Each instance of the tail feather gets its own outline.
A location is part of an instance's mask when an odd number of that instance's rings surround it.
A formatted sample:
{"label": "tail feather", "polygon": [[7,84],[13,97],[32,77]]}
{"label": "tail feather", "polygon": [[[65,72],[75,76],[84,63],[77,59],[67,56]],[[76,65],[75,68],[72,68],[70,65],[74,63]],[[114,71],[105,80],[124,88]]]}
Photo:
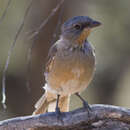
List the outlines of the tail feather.
{"label": "tail feather", "polygon": [[38,101],[35,105],[36,110],[33,112],[33,116],[34,115],[41,113],[45,113],[48,106],[48,104],[46,98],[47,100],[46,95],[45,93]]}
{"label": "tail feather", "polygon": [[[52,111],[54,112],[55,111],[56,101],[57,95],[49,92],[46,90],[46,92],[44,94],[38,101],[35,105],[35,109],[36,108],[34,112],[33,111],[33,115],[39,114],[46,113],[46,111],[51,112],[49,111],[53,112]],[[63,112],[67,112],[69,109],[69,98],[70,100],[69,96],[62,96],[61,98],[60,96],[58,107],[59,105],[59,107],[62,113]],[[27,129],[30,130],[40,130],[36,128],[29,128],[31,129]]]}
{"label": "tail feather", "polygon": [[[35,105],[35,109],[36,108],[34,112],[33,111],[33,115],[44,113],[47,111],[52,112],[53,110],[53,112],[55,111],[56,101],[56,96],[57,98],[56,94],[51,93],[49,92],[45,92],[44,94],[38,101]],[[59,107],[62,112],[66,112],[69,111],[69,98],[70,100],[69,96],[62,96],[64,97],[60,97],[58,107],[59,105]]]}
{"label": "tail feather", "polygon": [[69,111],[69,108],[70,96],[64,96],[60,98],[58,106],[59,106],[61,112],[65,112]]}
{"label": "tail feather", "polygon": [[33,111],[33,115],[44,113],[48,110],[48,108],[49,104],[50,104],[55,101],[56,101],[56,95],[53,94],[49,92],[45,91],[45,92],[42,96],[37,102],[35,105],[35,109],[36,108],[34,112]]}

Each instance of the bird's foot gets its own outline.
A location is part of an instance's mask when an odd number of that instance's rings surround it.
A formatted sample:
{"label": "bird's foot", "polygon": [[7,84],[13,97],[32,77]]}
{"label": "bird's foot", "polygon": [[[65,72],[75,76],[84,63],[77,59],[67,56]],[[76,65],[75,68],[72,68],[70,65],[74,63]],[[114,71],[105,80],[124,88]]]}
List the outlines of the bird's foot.
{"label": "bird's foot", "polygon": [[89,111],[92,111],[91,107],[90,107],[86,101],[83,102],[83,107]]}
{"label": "bird's foot", "polygon": [[62,118],[62,114],[59,108],[60,107],[56,107],[56,111],[54,112],[56,112],[57,120],[61,121],[62,122],[63,122]]}
{"label": "bird's foot", "polygon": [[86,101],[83,101],[83,108],[88,111],[88,116],[90,116],[90,114],[92,111],[91,107],[89,105]]}
{"label": "bird's foot", "polygon": [[57,107],[55,112],[56,112],[57,117],[58,116],[61,116],[61,113],[59,107]]}

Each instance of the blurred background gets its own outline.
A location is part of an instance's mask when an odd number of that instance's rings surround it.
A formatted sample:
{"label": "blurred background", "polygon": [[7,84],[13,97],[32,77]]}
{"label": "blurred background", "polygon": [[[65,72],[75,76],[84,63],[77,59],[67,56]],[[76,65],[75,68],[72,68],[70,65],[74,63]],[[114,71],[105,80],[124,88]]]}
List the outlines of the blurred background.
{"label": "blurred background", "polygon": [[[44,67],[49,47],[53,44],[52,41],[55,42],[58,37],[58,35],[54,40],[53,35],[60,17],[62,23],[69,18],[80,15],[87,15],[101,22],[102,26],[99,27],[94,30],[88,40],[92,43],[95,48],[96,52],[96,70],[95,75],[93,80],[87,89],[81,95],[91,104],[110,104],[130,108],[130,35],[130,7],[129,9],[130,1],[128,0],[97,0],[65,0],[63,5],[48,22],[45,26],[40,32],[34,39],[30,39],[31,33],[28,33],[38,28],[51,12],[61,0],[35,0],[27,17],[25,20],[25,25],[18,39],[17,39],[15,47],[11,56],[10,62],[6,74],[6,87],[7,103],[6,101],[7,108],[5,111],[2,107],[2,104],[0,104],[0,120],[18,116],[30,115],[34,109],[34,105],[43,93],[42,87],[44,84],[44,75],[43,77]],[[0,83],[2,82],[2,74],[6,60],[8,55],[8,51],[12,43],[24,16],[25,11],[29,4],[29,0],[24,0],[20,1],[16,0],[11,0],[9,7],[5,16],[0,22]],[[81,106],[81,102],[76,96],[72,96],[71,100],[70,109],[72,110],[80,106]],[[28,62],[27,57],[28,51],[33,41],[34,41],[32,52],[30,71],[28,71]],[[8,0],[0,0],[0,19],[7,5]],[[1,91],[2,86],[0,85],[0,100],[2,100],[2,96]],[[60,30],[56,30],[57,33],[59,36]],[[27,78],[29,84],[27,87]]]}

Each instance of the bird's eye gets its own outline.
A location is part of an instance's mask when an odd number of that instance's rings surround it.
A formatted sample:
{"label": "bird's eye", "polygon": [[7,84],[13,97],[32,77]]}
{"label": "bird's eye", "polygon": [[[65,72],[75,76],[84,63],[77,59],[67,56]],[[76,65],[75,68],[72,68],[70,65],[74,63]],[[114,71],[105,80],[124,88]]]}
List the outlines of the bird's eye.
{"label": "bird's eye", "polygon": [[77,24],[73,27],[78,30],[81,29],[81,25]]}
{"label": "bird's eye", "polygon": [[88,23],[87,22],[86,27],[90,26],[90,23]]}

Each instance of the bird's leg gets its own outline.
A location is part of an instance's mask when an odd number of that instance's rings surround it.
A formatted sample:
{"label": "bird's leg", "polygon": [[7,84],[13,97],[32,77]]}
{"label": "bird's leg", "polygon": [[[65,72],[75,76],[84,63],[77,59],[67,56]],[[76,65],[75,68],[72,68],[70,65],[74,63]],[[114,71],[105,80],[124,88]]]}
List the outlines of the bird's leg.
{"label": "bird's leg", "polygon": [[57,95],[56,108],[55,110],[57,118],[61,123],[63,123],[62,116],[59,106],[58,106],[60,95]]}
{"label": "bird's leg", "polygon": [[89,113],[90,110],[91,112],[91,109],[89,105],[88,106],[88,102],[83,99],[79,94],[80,93],[75,93],[75,95],[79,97],[83,103],[84,108],[87,108]]}
{"label": "bird's leg", "polygon": [[56,109],[55,110],[57,115],[61,115],[59,114],[61,113],[60,110],[58,106],[60,95],[57,95],[56,105]]}

